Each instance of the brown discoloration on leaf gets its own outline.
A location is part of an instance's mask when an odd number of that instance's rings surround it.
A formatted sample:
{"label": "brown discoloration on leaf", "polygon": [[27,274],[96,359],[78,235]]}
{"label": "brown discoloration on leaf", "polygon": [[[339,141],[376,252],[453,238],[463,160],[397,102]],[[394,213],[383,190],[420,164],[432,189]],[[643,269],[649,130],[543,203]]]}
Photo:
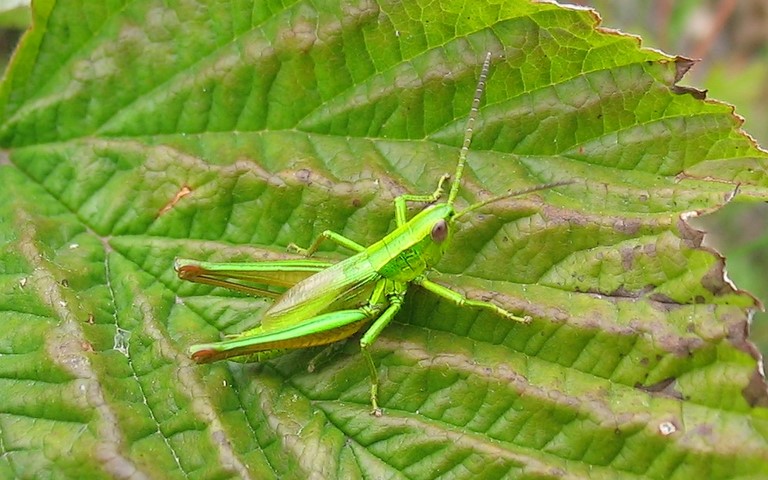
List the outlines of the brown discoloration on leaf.
{"label": "brown discoloration on leaf", "polygon": [[687,87],[676,85],[671,86],[671,91],[676,94],[689,94],[698,100],[702,100],[706,99],[707,90],[700,90],[693,87]]}
{"label": "brown discoloration on leaf", "polygon": [[158,211],[157,217],[159,217],[171,210],[180,200],[191,193],[192,193],[192,189],[188,186],[184,185],[177,192],[171,200]]}
{"label": "brown discoloration on leaf", "polygon": [[759,407],[768,408],[768,388],[766,385],[764,373],[759,369],[756,368],[751,376],[748,384],[742,391],[743,396],[749,405],[753,407]]}
{"label": "brown discoloration on leaf", "polygon": [[[621,286],[609,294],[611,297],[626,298],[640,298],[645,296],[652,292],[655,286],[651,285],[647,285],[641,289],[631,290],[627,289],[625,286]],[[598,294],[600,292],[592,292]]]}
{"label": "brown discoloration on leaf", "polygon": [[616,231],[624,234],[629,236],[633,236],[637,234],[642,228],[643,224],[639,219],[633,218],[623,218],[619,219],[616,219],[613,226]]}
{"label": "brown discoloration on leaf", "polygon": [[647,243],[642,245],[635,245],[628,247],[624,247],[620,250],[622,265],[627,271],[634,267],[635,260],[639,257],[655,257],[657,254],[657,246],[653,243]]}
{"label": "brown discoloration on leaf", "polygon": [[676,56],[674,60],[676,69],[674,82],[676,83],[680,81],[684,76],[697,62],[696,60],[688,58],[681,56]]}
{"label": "brown discoloration on leaf", "polygon": [[657,395],[680,400],[684,399],[683,395],[675,389],[676,378],[672,377],[668,378],[653,384],[647,385],[648,386],[637,383],[636,382],[635,387],[652,395]]}
{"label": "brown discoloration on leaf", "polygon": [[701,279],[701,283],[704,288],[715,296],[719,296],[738,293],[739,292],[733,285],[733,284],[726,280],[725,273],[725,266],[724,259],[718,255],[718,260]]}
{"label": "brown discoloration on leaf", "polygon": [[677,222],[676,226],[680,237],[685,243],[685,244],[691,248],[700,248],[704,240],[705,232],[699,230],[691,226],[691,225],[681,218]]}
{"label": "brown discoloration on leaf", "polygon": [[[741,347],[741,349],[751,354],[757,359],[758,351],[752,343],[748,341],[749,331],[749,324],[744,316],[739,318],[735,318],[728,323],[728,337],[731,342]],[[725,318],[726,322],[730,316],[726,316]]]}
{"label": "brown discoloration on leaf", "polygon": [[311,170],[304,168],[300,168],[295,173],[295,178],[301,182],[307,185],[312,185],[312,174]]}
{"label": "brown discoloration on leaf", "polygon": [[682,305],[678,302],[677,302],[668,296],[661,293],[656,292],[652,294],[647,297],[655,303],[651,304],[656,308],[666,311],[672,310],[677,307]]}
{"label": "brown discoloration on leaf", "polygon": [[675,66],[675,74],[674,83],[670,88],[673,93],[682,95],[683,94],[689,94],[698,100],[702,100],[706,99],[707,90],[700,90],[692,87],[676,85],[692,67],[697,61],[682,56],[678,56],[674,58]]}

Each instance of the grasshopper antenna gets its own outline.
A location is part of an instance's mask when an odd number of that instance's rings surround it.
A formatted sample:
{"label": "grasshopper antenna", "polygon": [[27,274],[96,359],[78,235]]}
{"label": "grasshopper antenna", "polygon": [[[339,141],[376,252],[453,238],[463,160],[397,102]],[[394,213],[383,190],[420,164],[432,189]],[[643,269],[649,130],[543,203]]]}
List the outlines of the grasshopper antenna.
{"label": "grasshopper antenna", "polygon": [[454,220],[470,212],[478,209],[486,205],[508,198],[526,195],[534,192],[551,189],[556,187],[574,184],[576,180],[563,180],[565,181],[560,181],[537,185],[519,190],[511,190],[503,194],[495,196],[483,201],[476,203],[461,211],[453,218]]}
{"label": "grasshopper antenna", "polygon": [[473,127],[478,114],[481,97],[484,91],[491,60],[491,52],[487,52],[476,88],[465,130],[464,137],[454,178],[448,198],[447,203],[451,206],[458,194],[460,183],[473,134]]}

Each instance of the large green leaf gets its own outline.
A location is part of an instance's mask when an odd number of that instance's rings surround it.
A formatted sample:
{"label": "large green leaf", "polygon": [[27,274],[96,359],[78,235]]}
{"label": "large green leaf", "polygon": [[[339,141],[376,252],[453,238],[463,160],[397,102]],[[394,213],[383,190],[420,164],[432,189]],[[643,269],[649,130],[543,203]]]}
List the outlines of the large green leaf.
{"label": "large green leaf", "polygon": [[[742,131],[729,106],[704,100],[701,92],[677,85],[691,62],[641,48],[637,39],[597,29],[594,13],[519,0],[483,5],[461,1],[233,2],[35,2],[34,23],[15,55],[0,91],[0,137],[9,154],[0,168],[0,289],[0,477],[300,478],[565,477],[731,478],[768,476],[768,395],[746,332],[756,301],[726,281],[723,257],[701,246],[702,234],[686,224],[688,215],[715,210],[731,199],[768,199],[767,157]],[[282,257],[289,241],[305,245],[326,228],[368,245],[392,229],[394,196],[432,192],[440,175],[454,169],[480,65],[488,50],[494,57],[461,195],[463,205],[499,191],[574,178],[573,185],[495,204],[468,218],[433,278],[467,294],[534,317],[532,325],[521,325],[469,309],[460,309],[414,287],[402,312],[374,344],[384,417],[369,416],[367,371],[354,341],[315,372],[305,370],[315,351],[299,351],[259,366],[223,362],[199,367],[186,356],[188,346],[254,325],[265,301],[178,281],[171,267],[175,256],[224,261]],[[321,254],[334,260],[350,253],[339,249]]]}

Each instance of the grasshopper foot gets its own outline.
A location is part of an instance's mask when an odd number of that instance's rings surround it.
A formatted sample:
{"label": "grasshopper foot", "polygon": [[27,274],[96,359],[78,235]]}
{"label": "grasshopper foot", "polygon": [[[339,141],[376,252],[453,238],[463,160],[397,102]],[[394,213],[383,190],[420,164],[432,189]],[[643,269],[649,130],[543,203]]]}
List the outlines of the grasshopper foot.
{"label": "grasshopper foot", "polygon": [[371,385],[371,401],[372,409],[370,414],[376,417],[382,417],[382,411],[378,404],[377,400],[378,384],[373,382]]}
{"label": "grasshopper foot", "polygon": [[508,311],[504,311],[504,317],[510,320],[526,324],[528,324],[532,322],[532,317],[528,315],[520,316],[514,314]]}
{"label": "grasshopper foot", "polygon": [[497,313],[506,319],[525,324],[528,324],[532,322],[532,317],[528,315],[522,315],[524,316],[517,315],[507,310],[497,306],[493,304],[490,304]]}
{"label": "grasshopper foot", "polygon": [[287,252],[299,254],[304,256],[308,256],[308,250],[300,247],[297,244],[293,243],[289,243],[286,248]]}

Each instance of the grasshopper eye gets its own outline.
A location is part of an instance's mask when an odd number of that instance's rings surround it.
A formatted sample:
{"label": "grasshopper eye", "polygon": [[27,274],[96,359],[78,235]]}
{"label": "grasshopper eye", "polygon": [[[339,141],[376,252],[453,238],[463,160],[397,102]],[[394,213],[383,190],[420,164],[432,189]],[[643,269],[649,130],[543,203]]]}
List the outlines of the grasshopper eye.
{"label": "grasshopper eye", "polygon": [[448,226],[446,221],[442,219],[435,223],[430,233],[431,239],[436,243],[441,243],[447,238],[448,232]]}

